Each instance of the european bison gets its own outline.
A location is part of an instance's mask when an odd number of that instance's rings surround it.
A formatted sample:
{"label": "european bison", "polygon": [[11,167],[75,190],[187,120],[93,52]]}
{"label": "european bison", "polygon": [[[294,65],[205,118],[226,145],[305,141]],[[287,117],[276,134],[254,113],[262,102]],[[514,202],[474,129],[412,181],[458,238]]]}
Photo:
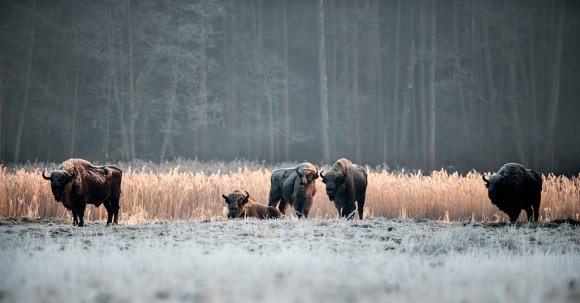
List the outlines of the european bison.
{"label": "european bison", "polygon": [[482,176],[488,190],[488,195],[492,203],[508,215],[512,223],[516,222],[521,210],[525,210],[529,221],[533,219],[537,222],[539,214],[542,186],[542,178],[539,173],[530,169],[526,169],[523,165],[516,163],[507,163],[497,173],[489,178],[489,180]]}
{"label": "european bison", "polygon": [[252,199],[247,191],[236,190],[227,196],[222,194],[228,207],[228,218],[233,219],[243,217],[253,217],[261,219],[278,218],[284,217],[278,209],[260,204]]}
{"label": "european bison", "polygon": [[284,214],[289,204],[293,206],[299,219],[303,216],[307,218],[312,204],[313,198],[316,193],[316,180],[318,177],[318,170],[313,164],[305,162],[296,167],[273,170],[271,177],[271,186],[269,196],[269,201],[268,205],[274,207],[278,206],[279,210]]}
{"label": "european bison", "polygon": [[78,159],[69,159],[61,164],[58,170],[54,170],[47,177],[44,170],[42,174],[43,178],[51,181],[51,190],[56,201],[62,202],[65,207],[72,211],[73,219],[73,225],[84,226],[84,213],[87,204],[93,204],[97,207],[104,203],[108,215],[107,224],[118,223],[119,202],[121,191],[121,187],[122,171],[117,167],[112,165],[100,166],[95,166],[86,160]]}
{"label": "european bison", "polygon": [[355,204],[357,200],[357,207],[360,221],[363,217],[367,180],[367,173],[364,168],[344,158],[338,160],[334,163],[329,171],[325,174],[321,171],[322,182],[326,184],[326,191],[330,200],[334,202],[336,208],[341,216],[350,219],[354,218]]}

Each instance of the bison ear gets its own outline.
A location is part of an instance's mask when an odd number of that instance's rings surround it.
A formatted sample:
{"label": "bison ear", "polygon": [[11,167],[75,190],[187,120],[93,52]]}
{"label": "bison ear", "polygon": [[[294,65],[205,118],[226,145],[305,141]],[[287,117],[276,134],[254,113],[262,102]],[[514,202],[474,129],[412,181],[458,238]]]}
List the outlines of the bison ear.
{"label": "bison ear", "polygon": [[242,200],[242,204],[245,204],[249,202],[250,195],[249,194],[247,191],[245,191],[246,195],[244,196]]}

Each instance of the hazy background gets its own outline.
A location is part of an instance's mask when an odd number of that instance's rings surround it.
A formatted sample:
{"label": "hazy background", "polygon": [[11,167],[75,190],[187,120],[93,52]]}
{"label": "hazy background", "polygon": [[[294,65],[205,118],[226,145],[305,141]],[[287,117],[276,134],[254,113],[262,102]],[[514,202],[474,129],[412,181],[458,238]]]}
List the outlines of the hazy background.
{"label": "hazy background", "polygon": [[419,1],[331,0],[175,1],[150,0],[130,1],[81,1],[1,0],[0,5],[0,162],[61,161],[74,156],[98,162],[129,160],[137,158],[158,161],[180,157],[204,160],[244,158],[273,162],[307,160],[316,163],[330,163],[342,156],[362,164],[376,165],[384,163],[392,168],[497,170],[504,162],[518,162],[544,172],[578,173],[580,169],[580,118],[579,1]]}

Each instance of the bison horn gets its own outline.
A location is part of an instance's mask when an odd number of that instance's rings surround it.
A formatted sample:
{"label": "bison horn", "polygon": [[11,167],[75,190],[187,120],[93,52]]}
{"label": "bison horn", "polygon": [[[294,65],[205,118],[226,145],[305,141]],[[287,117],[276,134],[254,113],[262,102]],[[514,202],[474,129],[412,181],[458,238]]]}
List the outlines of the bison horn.
{"label": "bison horn", "polygon": [[49,174],[47,177],[45,174],[46,170],[45,169],[42,173],[42,177],[46,180],[50,180],[51,179]]}
{"label": "bison horn", "polygon": [[246,196],[246,198],[249,198],[250,196],[250,194],[246,191],[245,190]]}
{"label": "bison horn", "polygon": [[487,183],[489,183],[489,179],[486,179],[485,175],[482,175],[482,179]]}
{"label": "bison horn", "polygon": [[313,180],[317,179],[319,176],[318,168],[316,167],[315,166],[316,171],[313,177]]}
{"label": "bison horn", "polygon": [[320,171],[320,175],[323,179],[324,177],[324,173],[323,175],[324,170],[322,170]]}
{"label": "bison horn", "polygon": [[299,165],[298,168],[297,166],[295,170],[298,176],[301,177],[302,175],[299,171]]}

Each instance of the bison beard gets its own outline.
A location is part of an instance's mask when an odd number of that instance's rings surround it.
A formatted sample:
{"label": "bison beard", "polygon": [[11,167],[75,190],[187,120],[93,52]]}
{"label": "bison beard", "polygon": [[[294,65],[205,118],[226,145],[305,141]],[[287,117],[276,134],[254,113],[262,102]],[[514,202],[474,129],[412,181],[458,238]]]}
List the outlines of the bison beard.
{"label": "bison beard", "polygon": [[316,180],[318,177],[318,169],[310,163],[303,163],[293,168],[278,169],[272,172],[271,179],[271,186],[269,196],[269,206],[274,207],[278,206],[279,211],[284,214],[289,204],[293,206],[298,217],[308,217],[309,211],[312,205],[313,198],[316,193]]}
{"label": "bison beard", "polygon": [[523,165],[515,163],[507,163],[497,173],[488,180],[484,176],[482,177],[486,184],[491,202],[508,215],[512,223],[516,222],[521,210],[525,210],[529,221],[533,220],[537,222],[539,214],[542,186],[542,179],[539,173],[530,169],[526,169]]}
{"label": "bison beard", "polygon": [[95,166],[86,160],[78,159],[69,159],[61,164],[59,169],[51,172],[49,176],[42,173],[43,178],[51,181],[51,190],[56,201],[62,202],[64,207],[72,211],[73,219],[73,225],[84,226],[84,214],[87,204],[92,204],[97,207],[104,203],[108,216],[107,225],[112,223],[117,224],[118,220],[119,203],[121,191],[122,172],[118,167],[110,165],[104,166]]}
{"label": "bison beard", "polygon": [[340,215],[349,219],[353,219],[355,208],[355,200],[357,203],[358,214],[361,221],[363,219],[364,207],[367,183],[367,174],[364,168],[356,164],[352,164],[349,160],[342,158],[335,162],[328,173],[324,175],[324,170],[320,173],[322,180],[326,185],[327,194],[330,200],[333,201]]}
{"label": "bison beard", "polygon": [[244,217],[254,217],[260,219],[280,218],[283,217],[282,213],[274,207],[269,207],[258,203],[252,199],[247,191],[236,190],[227,196],[222,194],[223,197],[228,208],[228,218],[232,219]]}

